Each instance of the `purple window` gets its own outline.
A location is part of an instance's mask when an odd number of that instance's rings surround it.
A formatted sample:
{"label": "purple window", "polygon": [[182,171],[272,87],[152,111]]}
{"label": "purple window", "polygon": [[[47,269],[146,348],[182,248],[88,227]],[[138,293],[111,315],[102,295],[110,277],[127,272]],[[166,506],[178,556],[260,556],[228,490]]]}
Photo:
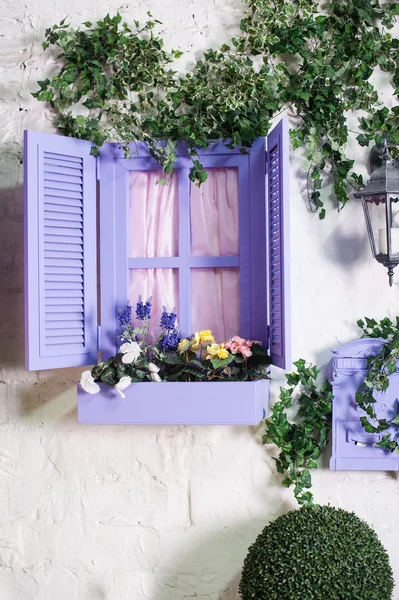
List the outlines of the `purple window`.
{"label": "purple window", "polygon": [[[153,298],[153,334],[159,333],[158,324],[162,305],[169,310],[176,306],[181,324],[186,323],[187,330],[182,329],[184,334],[202,329],[212,329],[217,340],[223,341],[240,331],[239,220],[238,183],[237,168],[211,168],[208,173],[208,179],[200,188],[190,182],[189,197],[181,193],[179,186],[179,171],[175,172],[166,186],[157,184],[162,175],[159,171],[131,171],[130,175],[129,282],[129,297],[133,305],[139,295]],[[179,294],[179,282],[185,280],[190,295]],[[189,203],[189,218],[179,220],[179,215]],[[188,249],[183,245],[190,240]],[[172,257],[174,267],[170,267]]]}
{"label": "purple window", "polygon": [[[185,335],[202,328],[212,328],[219,342],[237,333],[245,337],[262,340],[269,347],[274,364],[283,367],[289,363],[288,214],[287,178],[288,142],[287,122],[282,120],[267,138],[267,150],[264,139],[257,139],[247,155],[218,143],[201,152],[201,161],[209,174],[207,182],[198,189],[189,179],[190,159],[182,143],[178,153],[175,172],[165,187],[156,182],[163,177],[158,163],[151,157],[145,144],[135,144],[136,155],[126,160],[117,144],[104,144],[97,166],[100,194],[99,237],[102,358],[106,358],[116,352],[117,308],[125,304],[128,297],[133,305],[140,293],[144,298],[153,295],[155,326],[163,303],[169,309],[177,307],[180,330]],[[27,310],[29,368],[46,368],[76,364],[89,364],[96,361],[97,345],[95,233],[95,159],[89,155],[90,143],[83,141],[28,132],[25,160],[27,191],[27,256],[32,258],[27,267],[27,290],[37,310]],[[53,153],[53,184],[56,188],[58,219],[52,218],[54,200],[49,204],[47,191],[49,175],[42,165],[45,153]],[[42,279],[35,277],[34,256],[39,256]],[[55,284],[57,303],[49,304],[50,284]],[[36,313],[43,316],[36,331],[34,321]],[[50,226],[52,246],[47,245]],[[57,360],[47,361],[49,351]],[[55,275],[56,281],[49,281],[48,275]],[[50,305],[54,316],[49,318]],[[49,274],[50,265],[56,271]]]}

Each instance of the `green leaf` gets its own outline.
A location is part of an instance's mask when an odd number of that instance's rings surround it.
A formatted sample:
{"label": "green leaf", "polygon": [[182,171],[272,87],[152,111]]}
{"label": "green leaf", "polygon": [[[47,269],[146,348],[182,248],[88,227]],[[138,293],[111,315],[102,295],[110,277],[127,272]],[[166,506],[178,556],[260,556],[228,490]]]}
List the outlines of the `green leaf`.
{"label": "green leaf", "polygon": [[167,354],[162,356],[162,362],[166,364],[170,364],[174,365],[179,364],[184,364],[184,358],[180,355],[178,356],[170,354]]}
{"label": "green leaf", "polygon": [[363,134],[359,134],[361,135],[358,135],[356,139],[357,139],[358,143],[362,146],[369,146],[369,141],[368,137]]}
{"label": "green leaf", "polygon": [[368,433],[374,433],[378,431],[378,428],[375,427],[368,421],[367,417],[361,417],[360,419],[363,429]]}
{"label": "green leaf", "polygon": [[210,363],[211,363],[213,368],[216,369],[229,365],[232,361],[233,357],[230,353],[227,358],[223,359],[217,358],[217,357],[210,359]]}
{"label": "green leaf", "polygon": [[99,157],[100,153],[99,148],[95,146],[92,146],[90,150],[90,155],[97,157]]}
{"label": "green leaf", "polygon": [[310,471],[306,469],[302,473],[301,482],[304,488],[310,488],[312,484],[311,481],[311,476]]}
{"label": "green leaf", "polygon": [[119,380],[116,369],[110,366],[110,367],[106,368],[101,375],[101,381],[106,384],[112,386],[116,384]]}

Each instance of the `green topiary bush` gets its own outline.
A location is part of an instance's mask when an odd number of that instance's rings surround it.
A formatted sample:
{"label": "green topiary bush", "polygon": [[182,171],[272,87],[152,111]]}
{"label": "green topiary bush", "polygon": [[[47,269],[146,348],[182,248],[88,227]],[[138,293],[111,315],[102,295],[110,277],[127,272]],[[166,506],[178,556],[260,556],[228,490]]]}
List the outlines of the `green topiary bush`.
{"label": "green topiary bush", "polygon": [[240,594],[244,600],[388,600],[392,599],[393,581],[392,572],[387,553],[373,530],[353,513],[327,506],[308,506],[284,515],[265,527],[251,547],[245,560],[240,585]]}

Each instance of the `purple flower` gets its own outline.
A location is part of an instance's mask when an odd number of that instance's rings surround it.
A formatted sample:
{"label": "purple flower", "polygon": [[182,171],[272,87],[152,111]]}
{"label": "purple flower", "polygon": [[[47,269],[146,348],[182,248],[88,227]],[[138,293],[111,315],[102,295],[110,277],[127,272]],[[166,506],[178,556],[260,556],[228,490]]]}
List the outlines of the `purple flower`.
{"label": "purple flower", "polygon": [[174,352],[176,351],[181,338],[180,339],[179,333],[175,328],[170,331],[164,331],[159,340],[159,348],[164,352]]}
{"label": "purple flower", "polygon": [[125,327],[131,324],[132,308],[129,301],[124,309],[119,309],[118,312],[119,325],[122,327]]}
{"label": "purple flower", "polygon": [[163,305],[163,309],[160,322],[160,326],[164,333],[165,332],[169,332],[176,331],[175,327],[176,321],[177,316],[174,307],[170,313],[167,312],[165,307]]}
{"label": "purple flower", "polygon": [[145,321],[151,318],[151,307],[152,309],[151,297],[144,303],[143,304],[142,297],[143,296],[139,296],[139,299],[136,305],[136,315],[137,319],[141,321]]}

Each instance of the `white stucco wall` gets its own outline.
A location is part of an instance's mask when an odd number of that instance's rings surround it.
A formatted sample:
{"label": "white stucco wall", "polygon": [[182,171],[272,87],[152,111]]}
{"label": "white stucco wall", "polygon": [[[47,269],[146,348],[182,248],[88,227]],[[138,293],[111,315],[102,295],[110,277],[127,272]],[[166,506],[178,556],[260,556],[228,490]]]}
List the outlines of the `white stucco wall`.
{"label": "white stucco wall", "polygon": [[[269,450],[259,444],[260,436],[250,427],[86,427],[77,425],[75,384],[81,370],[29,373],[24,370],[22,136],[24,128],[54,131],[51,113],[29,95],[38,79],[43,79],[52,62],[40,47],[45,29],[69,14],[74,24],[120,10],[126,19],[144,19],[147,9],[164,22],[164,34],[168,44],[184,49],[192,59],[203,48],[226,42],[237,28],[241,13],[240,0],[137,0],[122,5],[120,0],[47,0],[2,0],[0,24],[0,196],[1,200],[0,245],[0,600],[186,600],[191,597],[210,600],[236,600],[240,568],[248,546],[267,522],[296,505],[291,491],[283,490],[277,482]],[[327,364],[331,350],[357,336],[356,319],[362,316],[394,316],[398,305],[399,269],[393,288],[389,290],[386,271],[371,258],[360,206],[354,201],[341,213],[331,212],[323,223],[307,211],[300,153],[291,158],[291,215],[293,356]],[[375,527],[390,554],[395,576],[399,582],[399,554],[398,481],[395,473],[333,473],[325,468],[314,474],[316,501],[354,510]],[[283,375],[276,372],[273,387],[275,393]]]}

